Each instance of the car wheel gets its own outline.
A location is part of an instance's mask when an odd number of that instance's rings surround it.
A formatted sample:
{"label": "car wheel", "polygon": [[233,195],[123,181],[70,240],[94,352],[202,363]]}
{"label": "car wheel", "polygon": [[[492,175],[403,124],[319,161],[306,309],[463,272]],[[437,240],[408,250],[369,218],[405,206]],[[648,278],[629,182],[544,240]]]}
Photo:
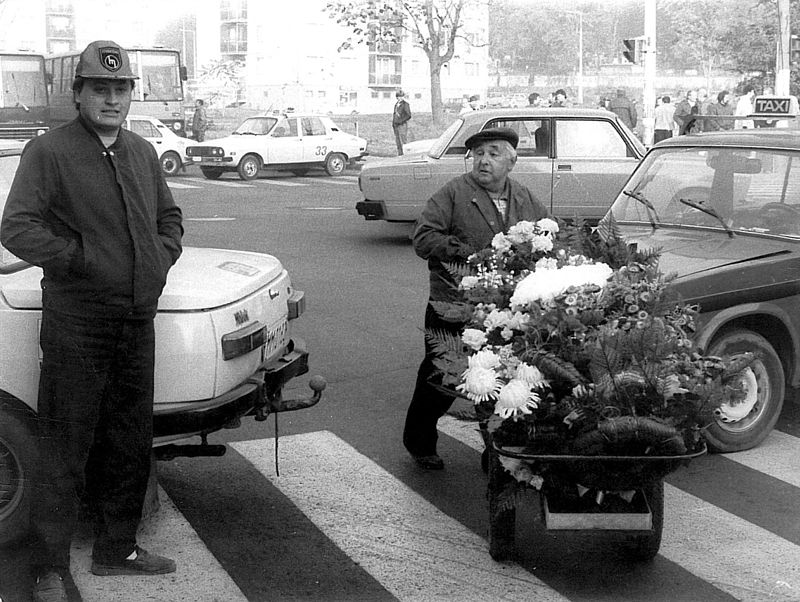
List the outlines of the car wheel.
{"label": "car wheel", "polygon": [[745,392],[745,400],[732,405],[723,404],[716,412],[715,419],[705,432],[705,437],[710,449],[717,452],[732,452],[750,449],[763,441],[772,430],[781,413],[785,392],[785,375],[780,359],[773,347],[765,338],[749,330],[735,329],[724,333],[709,346],[709,355],[728,356],[746,352],[755,352],[758,357],[741,375],[741,384]]}
{"label": "car wheel", "polygon": [[327,156],[325,163],[325,169],[328,174],[332,176],[336,176],[342,174],[346,166],[346,159],[344,155],[340,153],[332,153]]}
{"label": "car wheel", "polygon": [[173,176],[178,173],[182,165],[180,157],[175,151],[168,151],[162,155],[160,161],[162,170],[165,176]]}
{"label": "car wheel", "polygon": [[222,168],[201,167],[201,171],[206,179],[214,180],[219,179],[223,172]]}
{"label": "car wheel", "polygon": [[32,489],[36,444],[33,434],[26,424],[11,412],[0,412],[0,545],[5,545],[16,541],[27,533],[29,524],[29,512]]}
{"label": "car wheel", "polygon": [[245,155],[240,162],[237,170],[239,175],[242,180],[252,180],[257,177],[260,167],[258,158],[254,155],[250,154],[251,155]]}

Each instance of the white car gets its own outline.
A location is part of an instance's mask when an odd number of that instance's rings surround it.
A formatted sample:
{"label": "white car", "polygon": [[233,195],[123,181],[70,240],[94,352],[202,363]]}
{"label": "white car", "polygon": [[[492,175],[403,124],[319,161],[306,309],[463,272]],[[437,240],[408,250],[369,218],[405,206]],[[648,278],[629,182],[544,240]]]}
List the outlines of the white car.
{"label": "white car", "polygon": [[154,117],[129,114],[124,123],[125,128],[145,138],[156,150],[160,160],[163,173],[167,176],[175,176],[184,165],[192,161],[186,157],[186,148],[190,141],[175,134],[173,130]]}
{"label": "white car", "polygon": [[[244,415],[263,421],[269,413],[306,408],[318,402],[326,382],[319,376],[309,380],[314,395],[285,400],[281,395],[284,384],[308,371],[308,353],[302,340],[291,337],[291,323],[305,311],[304,292],[295,289],[280,261],[271,255],[249,252],[187,247],[169,273],[156,316],[154,451],[156,458],[167,459],[177,456],[211,456],[225,453],[222,445],[209,445],[205,436],[222,428],[236,428]],[[0,245],[0,545],[11,542],[26,533],[35,455],[35,428],[41,355],[38,335],[41,321],[41,269],[23,262]],[[2,213],[23,145],[4,140],[0,145],[0,209]]]}
{"label": "white car", "polygon": [[304,175],[313,167],[323,167],[329,175],[340,175],[347,165],[367,155],[367,143],[365,139],[342,132],[328,116],[286,113],[274,115],[250,117],[238,126],[230,136],[188,146],[187,153],[201,169],[207,179],[216,179],[226,172],[236,172],[242,180],[254,180],[262,169],[273,169],[288,170],[297,175]]}

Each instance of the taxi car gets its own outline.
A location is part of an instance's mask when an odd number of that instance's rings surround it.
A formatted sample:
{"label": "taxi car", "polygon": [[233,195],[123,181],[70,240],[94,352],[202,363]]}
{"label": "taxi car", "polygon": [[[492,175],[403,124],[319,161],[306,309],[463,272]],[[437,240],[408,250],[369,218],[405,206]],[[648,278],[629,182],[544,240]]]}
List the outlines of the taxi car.
{"label": "taxi car", "polygon": [[[305,312],[304,292],[296,289],[280,261],[271,255],[250,252],[185,247],[181,257],[170,271],[155,320],[156,336],[154,428],[154,453],[159,460],[180,456],[208,456],[224,454],[225,446],[208,444],[207,435],[223,428],[236,428],[245,415],[263,421],[269,413],[306,408],[318,402],[326,382],[319,376],[308,381],[314,394],[293,399],[282,398],[282,387],[292,379],[308,372],[308,353],[304,341],[291,336],[292,323]],[[35,453],[34,429],[41,356],[38,336],[41,319],[41,269],[25,263],[0,246],[0,468],[0,544],[8,543],[23,535],[27,527]],[[0,143],[0,215],[3,209],[22,148],[4,143]]]}
{"label": "taxi car", "polygon": [[480,130],[493,127],[509,127],[519,134],[518,159],[511,177],[527,186],[554,216],[569,219],[578,215],[595,223],[603,216],[623,184],[644,155],[645,148],[632,132],[610,111],[593,109],[525,107],[471,111],[457,118],[431,146],[426,143],[418,152],[365,164],[360,172],[359,185],[365,200],[356,203],[356,211],[367,220],[385,220],[391,222],[413,222],[418,218],[428,198],[452,178],[471,170],[471,164],[464,143],[468,137]]}
{"label": "taxi car", "polygon": [[179,173],[183,166],[192,161],[186,157],[186,148],[189,142],[186,138],[176,135],[173,130],[154,117],[129,114],[124,122],[123,127],[145,138],[155,149],[160,159],[162,171],[166,176],[173,176]]}
{"label": "taxi car", "polygon": [[711,449],[722,452],[746,450],[759,444],[770,433],[781,413],[787,389],[800,386],[800,131],[795,123],[789,128],[745,129],[680,136],[660,142],[650,150],[617,197],[602,224],[616,227],[626,240],[643,248],[660,249],[661,272],[676,274],[675,287],[685,302],[699,305],[700,320],[694,337],[706,353],[719,356],[752,350],[758,356],[741,381],[747,396],[743,403],[720,407],[705,436]]}
{"label": "taxi car", "polygon": [[336,176],[342,174],[347,165],[367,155],[367,140],[345,133],[328,116],[285,113],[285,114],[250,117],[237,127],[230,136],[189,146],[187,152],[208,179],[216,179],[226,172],[236,172],[242,180],[254,180],[262,169],[288,170],[297,175],[306,175],[311,168],[323,167],[329,175]]}

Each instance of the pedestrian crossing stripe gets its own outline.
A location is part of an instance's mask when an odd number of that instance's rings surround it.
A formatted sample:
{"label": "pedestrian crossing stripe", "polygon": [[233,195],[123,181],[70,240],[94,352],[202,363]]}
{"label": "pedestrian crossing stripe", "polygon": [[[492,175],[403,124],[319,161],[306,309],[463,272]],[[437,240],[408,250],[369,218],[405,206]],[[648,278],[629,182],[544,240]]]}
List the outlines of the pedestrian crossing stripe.
{"label": "pedestrian crossing stripe", "polygon": [[201,188],[200,186],[187,184],[173,181],[171,180],[167,180],[167,186],[172,189],[196,189]]}
{"label": "pedestrian crossing stripe", "polygon": [[[274,439],[264,439],[231,443],[231,447],[287,498],[332,542],[399,600],[495,600],[501,591],[503,600],[570,600],[516,563],[496,563],[489,557],[487,541],[442,511],[334,434],[322,431],[281,438],[281,477],[274,475]],[[667,483],[665,490],[665,524],[660,556],[736,600],[800,600],[800,546]],[[90,574],[91,533],[80,534],[73,542],[71,572],[84,602],[120,602],[132,600],[223,602],[247,599],[165,493],[160,489],[161,510],[143,522],[139,543],[148,550],[177,559],[177,573],[140,579],[125,577],[96,577]],[[797,482],[796,458],[800,457],[800,439],[776,431],[758,448],[725,457],[786,482]],[[474,422],[460,421],[446,415],[439,422],[439,431],[480,452],[484,445]]]}

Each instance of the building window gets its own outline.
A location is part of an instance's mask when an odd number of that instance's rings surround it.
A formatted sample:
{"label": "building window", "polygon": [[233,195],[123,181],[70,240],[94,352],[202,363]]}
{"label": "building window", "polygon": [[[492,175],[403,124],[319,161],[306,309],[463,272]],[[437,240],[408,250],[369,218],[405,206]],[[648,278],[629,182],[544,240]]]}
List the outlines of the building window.
{"label": "building window", "polygon": [[479,75],[479,64],[472,62],[465,62],[464,67],[465,71],[465,75],[474,77]]}
{"label": "building window", "polygon": [[221,20],[226,21],[245,21],[247,18],[247,0],[222,0],[220,8],[221,12]]}
{"label": "building window", "polygon": [[247,50],[247,27],[246,23],[224,23],[221,25],[220,48],[221,52],[227,54],[246,54]]}

